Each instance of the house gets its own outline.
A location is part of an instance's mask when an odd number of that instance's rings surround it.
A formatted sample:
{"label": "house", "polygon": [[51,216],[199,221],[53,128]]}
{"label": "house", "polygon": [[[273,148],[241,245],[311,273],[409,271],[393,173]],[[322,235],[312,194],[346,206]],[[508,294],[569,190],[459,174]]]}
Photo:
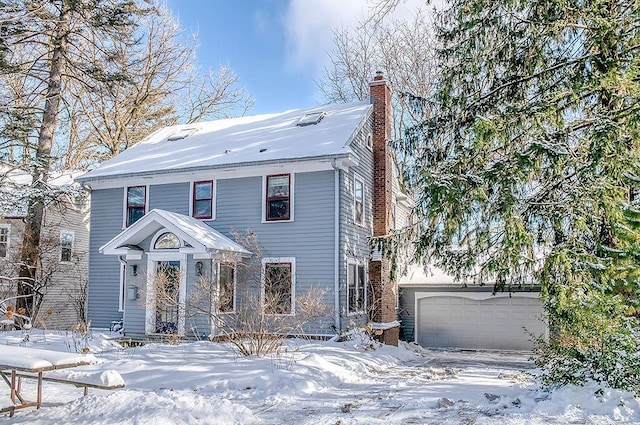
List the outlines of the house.
{"label": "house", "polygon": [[[42,302],[34,319],[34,325],[43,328],[65,330],[70,330],[75,325],[85,320],[86,286],[87,278],[89,235],[89,203],[87,198],[80,193],[79,189],[67,190],[75,184],[73,179],[83,173],[66,171],[53,174],[47,183],[50,193],[58,193],[46,203],[44,211],[39,258],[41,265],[37,279],[37,289],[41,295]],[[16,279],[18,275],[27,205],[20,195],[26,188],[31,187],[31,175],[22,171],[3,168],[1,173],[2,189],[2,198],[0,204],[0,299],[7,300],[0,308],[15,304]]]}
{"label": "house", "polygon": [[[199,276],[213,275],[219,284],[217,293],[231,297],[224,310],[232,314],[245,302],[245,282],[239,280],[236,267],[256,254],[232,238],[233,232],[253,231],[264,250],[260,276],[278,276],[278,288],[262,288],[262,294],[276,290],[281,296],[271,314],[295,316],[300,307],[295,301],[314,287],[321,286],[324,303],[332,308],[331,319],[307,326],[307,333],[327,337],[367,321],[369,312],[386,342],[397,343],[399,330],[397,285],[389,279],[390,261],[371,254],[369,237],[388,234],[394,226],[394,204],[402,201],[393,188],[393,158],[388,144],[391,128],[391,92],[380,72],[370,84],[372,102],[358,102],[163,128],[76,180],[91,190],[91,225],[89,267],[88,315],[94,326],[107,327],[114,321],[123,320],[126,335],[139,336],[167,333],[209,335],[217,333],[214,324],[188,316],[184,305]],[[161,306],[154,280],[160,270],[170,275],[178,307],[169,311]]]}

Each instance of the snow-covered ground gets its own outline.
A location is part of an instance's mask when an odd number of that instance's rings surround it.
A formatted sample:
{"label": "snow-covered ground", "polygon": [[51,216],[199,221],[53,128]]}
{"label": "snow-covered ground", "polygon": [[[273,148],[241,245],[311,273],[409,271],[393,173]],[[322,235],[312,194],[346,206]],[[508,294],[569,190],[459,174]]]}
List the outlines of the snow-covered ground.
{"label": "snow-covered ground", "polygon": [[[375,345],[373,349],[359,342],[340,342],[289,340],[281,354],[258,358],[239,357],[228,344],[196,342],[177,345],[151,344],[139,347],[122,348],[109,339],[109,335],[95,332],[89,346],[98,363],[77,369],[91,371],[118,370],[126,382],[126,388],[111,391],[91,390],[87,397],[82,397],[82,390],[67,385],[45,382],[43,408],[19,410],[8,423],[23,424],[297,424],[501,424],[603,424],[640,423],[640,403],[632,395],[609,390],[599,397],[594,396],[596,386],[566,388],[549,393],[540,389],[535,380],[535,371],[524,353],[426,351],[407,344],[397,347]],[[69,335],[34,330],[26,346],[72,352],[74,345]],[[20,344],[20,334],[0,333],[0,344]],[[35,398],[34,383],[27,381],[23,383],[23,395]],[[6,385],[0,397],[0,406],[10,405]]]}

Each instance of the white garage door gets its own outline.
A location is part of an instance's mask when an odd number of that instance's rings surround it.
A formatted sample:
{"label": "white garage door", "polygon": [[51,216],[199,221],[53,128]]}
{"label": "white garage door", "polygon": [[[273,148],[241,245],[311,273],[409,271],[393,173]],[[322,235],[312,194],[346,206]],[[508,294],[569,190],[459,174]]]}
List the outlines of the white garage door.
{"label": "white garage door", "polygon": [[536,298],[487,296],[488,293],[468,294],[464,297],[456,296],[428,296],[418,299],[416,317],[416,328],[417,342],[424,347],[448,347],[482,349],[528,350],[532,348],[530,337],[523,327],[535,335],[545,334],[546,326],[541,319],[543,312],[541,302]]}

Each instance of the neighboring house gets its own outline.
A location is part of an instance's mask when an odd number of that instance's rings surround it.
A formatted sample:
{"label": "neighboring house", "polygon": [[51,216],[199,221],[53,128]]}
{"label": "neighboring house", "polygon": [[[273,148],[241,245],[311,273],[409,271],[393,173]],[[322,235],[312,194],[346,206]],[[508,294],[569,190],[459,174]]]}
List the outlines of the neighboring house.
{"label": "neighboring house", "polygon": [[[219,292],[232,296],[224,311],[231,313],[243,303],[243,283],[235,281],[235,267],[253,254],[232,239],[232,232],[254,231],[264,249],[261,274],[280,277],[278,290],[285,294],[273,314],[296,315],[296,299],[316,285],[323,289],[325,303],[332,308],[332,319],[306,328],[316,336],[331,336],[367,321],[368,308],[385,342],[397,343],[399,329],[396,283],[389,281],[390,261],[371,255],[370,236],[389,234],[395,223],[393,204],[405,199],[394,192],[393,158],[388,144],[391,128],[391,92],[380,72],[370,84],[372,102],[361,102],[168,127],[155,132],[127,150],[76,180],[91,189],[91,224],[89,270],[88,314],[94,326],[105,327],[122,318],[126,335],[151,335],[172,332],[181,335],[217,333],[207,322],[186,317],[184,305],[199,275],[211,274],[219,281]],[[154,277],[159,269],[172,271],[179,308],[171,312],[163,310],[154,292]]]}
{"label": "neighboring house", "polygon": [[402,308],[400,315],[403,325],[404,339],[413,340],[425,347],[476,349],[492,349],[529,350],[533,347],[532,336],[548,336],[548,330],[538,289],[533,287],[510,292],[493,294],[493,283],[489,282],[482,286],[474,284],[463,285],[436,267],[431,267],[428,273],[420,266],[412,266],[404,276],[399,279]]}
{"label": "neighboring house", "polygon": [[[85,197],[65,193],[48,202],[45,206],[41,236],[40,253],[41,270],[38,276],[38,283],[43,299],[34,325],[42,328],[68,330],[85,318],[84,311],[88,263],[89,229],[89,200]],[[24,225],[27,209],[26,201],[18,194],[31,185],[31,176],[24,172],[15,170],[2,173],[3,201],[0,206],[0,298],[5,299],[15,294],[22,244]],[[74,178],[83,173],[76,172],[62,172],[52,176],[47,185],[55,190],[67,186],[75,185]],[[15,300],[11,300],[6,304],[15,304]]]}

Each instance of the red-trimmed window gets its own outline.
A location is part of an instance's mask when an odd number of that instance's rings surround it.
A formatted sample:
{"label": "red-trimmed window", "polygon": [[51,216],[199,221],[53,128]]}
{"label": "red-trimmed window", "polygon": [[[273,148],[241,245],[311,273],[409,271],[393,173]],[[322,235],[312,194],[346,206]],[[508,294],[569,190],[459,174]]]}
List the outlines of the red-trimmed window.
{"label": "red-trimmed window", "polygon": [[127,208],[126,227],[130,226],[144,216],[146,212],[146,186],[134,186],[127,188]]}
{"label": "red-trimmed window", "polygon": [[279,175],[270,175],[266,177],[266,221],[290,220],[290,210],[291,206],[290,201],[290,174],[281,174]]}
{"label": "red-trimmed window", "polygon": [[292,264],[288,262],[280,262],[278,263],[265,263],[264,280],[264,305],[266,314],[291,314],[293,305],[293,293],[292,270]]}
{"label": "red-trimmed window", "polygon": [[203,219],[211,219],[213,215],[213,180],[207,181],[198,181],[193,183],[192,213],[194,218]]}

